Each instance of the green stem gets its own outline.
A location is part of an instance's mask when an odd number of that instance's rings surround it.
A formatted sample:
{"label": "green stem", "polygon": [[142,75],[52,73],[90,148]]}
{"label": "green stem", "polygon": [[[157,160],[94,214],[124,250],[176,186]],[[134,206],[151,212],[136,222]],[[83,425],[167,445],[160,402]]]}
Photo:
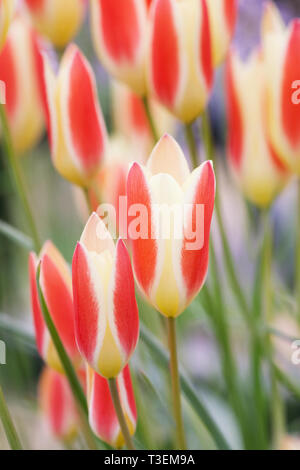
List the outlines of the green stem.
{"label": "green stem", "polygon": [[12,450],[22,450],[22,446],[16,430],[9,412],[3,393],[1,386],[0,387],[0,416],[4,429],[7,439]]}
{"label": "green stem", "polygon": [[4,143],[6,154],[10,169],[14,178],[17,191],[25,213],[30,231],[32,236],[36,252],[39,252],[41,248],[41,244],[37,230],[27,194],[26,188],[23,177],[18,158],[15,154],[12,141],[7,118],[5,110],[4,105],[0,104],[0,118],[2,131],[4,139]]}
{"label": "green stem", "polygon": [[214,148],[212,132],[211,133],[210,119],[208,111],[205,111],[202,116],[202,129],[203,145],[205,149],[206,153],[206,159],[209,160],[214,160]]}
{"label": "green stem", "polygon": [[181,401],[180,392],[180,384],[178,366],[177,348],[176,339],[176,326],[174,318],[167,318],[168,334],[168,342],[170,354],[170,366],[172,386],[173,405],[174,417],[176,425],[176,438],[178,449],[182,450],[186,450],[186,441],[185,437],[183,421],[182,416]]}
{"label": "green stem", "polygon": [[82,188],[86,203],[89,214],[90,215],[93,211],[92,204],[91,206],[91,201],[89,196],[89,192],[88,188],[84,188],[86,187]]}
{"label": "green stem", "polygon": [[299,324],[300,322],[300,180],[299,178],[297,189],[297,203],[296,207],[297,213],[297,219],[296,240],[296,289],[297,309],[297,313]]}
{"label": "green stem", "polygon": [[198,156],[197,147],[192,127],[192,123],[188,123],[190,124],[185,124],[185,133],[186,139],[189,149],[193,169],[197,168],[199,164],[198,161]]}
{"label": "green stem", "polygon": [[125,442],[126,445],[129,450],[133,450],[135,449],[126,421],[122,408],[119,395],[116,379],[112,378],[108,380],[109,384],[110,391],[112,399],[116,413],[120,426],[121,431],[123,435]]}
{"label": "green stem", "polygon": [[143,96],[142,100],[143,100],[144,107],[145,111],[149,124],[153,139],[155,143],[159,140],[159,137],[155,124],[151,111],[149,104],[149,101],[148,96]]}

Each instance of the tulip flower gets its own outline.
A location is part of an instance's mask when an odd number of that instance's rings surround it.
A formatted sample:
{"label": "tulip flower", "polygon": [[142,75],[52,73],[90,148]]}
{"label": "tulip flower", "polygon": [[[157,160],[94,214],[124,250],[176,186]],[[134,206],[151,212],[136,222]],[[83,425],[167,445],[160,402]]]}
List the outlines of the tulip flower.
{"label": "tulip flower", "polygon": [[[87,374],[87,396],[89,412],[89,420],[91,428],[98,437],[115,448],[121,448],[124,444],[124,440],[111,396],[108,381],[97,373],[90,367],[88,367]],[[131,379],[129,366],[127,365],[119,375],[116,380],[121,404],[130,434],[133,435],[136,428],[137,414],[133,389]]]}
{"label": "tulip flower", "polygon": [[36,280],[36,271],[40,260],[40,285],[49,312],[63,344],[76,369],[80,366],[82,361],[75,342],[74,321],[74,314],[72,294],[72,284],[70,272],[67,263],[52,242],[48,241],[44,245],[39,258],[32,252],[29,257],[29,273],[31,292],[31,300],[37,347],[41,356],[48,365],[59,372],[64,371],[44,320],[43,314],[41,308]]}
{"label": "tulip flower", "polygon": [[71,442],[77,435],[79,428],[79,417],[73,395],[66,377],[49,367],[45,367],[39,379],[38,394],[38,398],[42,414],[51,433],[55,437],[65,442]]}
{"label": "tulip flower", "polygon": [[228,135],[228,155],[230,164],[238,184],[248,199],[260,208],[268,207],[287,182],[289,174],[276,153],[268,139],[266,125],[265,79],[264,68],[261,52],[255,51],[247,61],[243,63],[234,52],[231,53],[227,63],[226,80]]}
{"label": "tulip flower", "polygon": [[13,16],[15,4],[15,0],[0,0],[0,51],[3,46],[5,42],[7,33]]}
{"label": "tulip flower", "polygon": [[5,85],[5,92],[6,110],[14,146],[16,152],[21,153],[25,152],[33,147],[41,137],[44,129],[45,113],[43,89],[42,64],[41,60],[39,39],[36,34],[22,17],[18,16],[11,25],[5,45],[0,54],[0,79]]}
{"label": "tulip flower", "polygon": [[74,252],[72,270],[74,306],[75,310],[76,340],[81,354],[94,370],[105,378],[115,378],[127,364],[137,344],[139,329],[138,311],[135,297],[134,280],[129,256],[122,239],[115,245],[101,218],[94,212],[90,217]]}
{"label": "tulip flower", "polygon": [[300,174],[300,106],[299,93],[300,61],[300,19],[295,19],[286,27],[283,22],[278,11],[273,3],[269,3],[266,8],[262,23],[263,45],[263,51],[266,71],[267,89],[267,108],[268,120],[267,118],[269,137],[272,144],[282,161],[295,173]]}
{"label": "tulip flower", "polygon": [[104,153],[106,137],[106,131],[101,109],[98,101],[95,78],[91,66],[75,45],[70,45],[63,56],[58,76],[55,76],[48,61],[44,58],[44,64],[48,104],[50,116],[50,133],[52,160],[55,167],[60,174],[71,182],[80,186],[88,186],[98,172]]}
{"label": "tulip flower", "polygon": [[52,44],[58,47],[63,47],[71,41],[81,26],[85,13],[85,6],[86,0],[24,0],[25,5],[28,12],[37,31],[50,40]]}
{"label": "tulip flower", "polygon": [[93,40],[99,59],[114,77],[130,86],[137,93],[143,95],[146,91],[145,67],[147,39],[148,17],[147,0],[121,0],[117,1],[105,0],[91,0],[91,15]]}
{"label": "tulip flower", "polygon": [[151,23],[148,77],[150,89],[156,99],[173,113],[177,117],[185,123],[191,123],[206,107],[213,83],[213,75],[210,30],[206,0],[157,0],[151,9]]}
{"label": "tulip flower", "polygon": [[212,46],[213,62],[214,66],[218,66],[225,59],[233,33],[236,22],[237,14],[238,0],[207,0],[212,42]]}
{"label": "tulip flower", "polygon": [[[215,190],[215,177],[211,162],[206,162],[190,173],[186,160],[179,146],[173,138],[166,135],[159,142],[154,149],[145,168],[135,162],[129,171],[127,189],[129,222],[128,231],[132,246],[133,262],[136,279],[142,291],[150,303],[161,313],[167,317],[176,317],[181,314],[201,289],[206,276],[208,265],[210,227],[214,204]],[[134,219],[135,207],[142,217],[138,222]],[[138,224],[142,227],[135,232]]]}

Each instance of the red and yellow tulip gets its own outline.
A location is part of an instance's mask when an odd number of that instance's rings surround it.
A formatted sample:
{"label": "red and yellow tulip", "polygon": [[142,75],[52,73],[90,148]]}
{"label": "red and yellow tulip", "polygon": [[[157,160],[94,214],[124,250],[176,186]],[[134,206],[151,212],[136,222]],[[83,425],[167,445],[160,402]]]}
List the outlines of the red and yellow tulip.
{"label": "red and yellow tulip", "polygon": [[209,16],[211,33],[213,61],[214,66],[218,66],[225,59],[235,27],[237,15],[238,0],[207,0],[207,4]]}
{"label": "red and yellow tulip", "polygon": [[92,30],[95,49],[100,60],[112,75],[117,79],[127,84],[138,94],[145,94],[146,90],[145,67],[147,40],[148,18],[148,8],[146,0],[120,0],[116,1],[106,0],[91,0],[91,8]]}
{"label": "red and yellow tulip", "polygon": [[23,153],[32,148],[38,141],[41,137],[44,130],[45,117],[44,86],[42,70],[42,62],[40,48],[40,42],[38,36],[24,19],[20,15],[12,22],[5,45],[0,54],[0,80],[5,84],[5,92],[6,110],[12,137],[14,148],[17,153]]}
{"label": "red and yellow tulip", "polygon": [[44,245],[39,258],[32,252],[29,257],[29,270],[32,310],[38,351],[48,365],[59,372],[63,372],[62,366],[44,320],[39,298],[36,280],[36,272],[39,261],[40,263],[40,283],[42,292],[49,312],[63,344],[73,363],[76,368],[81,365],[81,358],[75,342],[74,321],[74,316],[71,275],[67,263],[52,242],[48,241]]}
{"label": "red and yellow tulip", "polygon": [[39,379],[38,392],[38,398],[40,407],[42,414],[51,433],[56,438],[65,442],[71,442],[76,436],[78,432],[80,423],[79,417],[73,395],[66,377],[49,367],[45,367]]}
{"label": "red and yellow tulip", "polygon": [[267,105],[269,138],[274,148],[283,162],[295,173],[300,174],[300,102],[299,98],[300,56],[300,19],[295,19],[287,26],[285,26],[275,5],[270,2],[266,7],[262,25],[263,43],[263,51],[266,71],[267,85]]}
{"label": "red and yellow tulip", "polygon": [[268,139],[266,118],[265,81],[265,71],[261,53],[256,50],[246,62],[242,62],[235,52],[231,52],[227,63],[226,78],[227,112],[228,130],[228,147],[227,151],[230,164],[238,184],[247,198],[256,205],[262,208],[268,207],[287,182],[289,174],[285,166],[283,165]]}
{"label": "red and yellow tulip", "polygon": [[151,25],[148,75],[149,87],[155,98],[181,120],[186,123],[193,121],[205,108],[209,98],[213,81],[213,73],[210,28],[206,0],[157,0],[151,9]]}
{"label": "red and yellow tulip", "polygon": [[86,0],[24,0],[27,10],[32,20],[34,26],[41,34],[49,39],[54,46],[63,47],[70,42],[80,28],[85,15],[85,8]]}
{"label": "red and yellow tulip", "polygon": [[5,42],[8,30],[13,17],[14,10],[15,4],[15,0],[0,0],[0,51],[3,46]]}
{"label": "red and yellow tulip", "polygon": [[92,68],[78,48],[73,44],[68,47],[63,57],[58,75],[54,74],[48,61],[44,58],[44,63],[48,105],[50,117],[50,133],[52,160],[55,167],[62,176],[75,184],[87,187],[98,172],[104,154],[106,139],[106,129],[97,95],[96,82]]}
{"label": "red and yellow tulip", "polygon": [[79,349],[84,358],[96,372],[107,378],[113,378],[117,376],[128,362],[135,349],[138,340],[139,328],[138,310],[135,295],[134,280],[129,255],[123,241],[119,240],[116,246],[100,217],[94,212],[90,217],[75,250],[72,267],[73,277],[73,290],[75,314],[76,338]]}
{"label": "red and yellow tulip", "polygon": [[[166,135],[159,142],[154,149],[145,169],[137,163],[133,164],[129,172],[127,184],[128,207],[129,215],[128,231],[132,246],[133,262],[136,279],[142,291],[151,304],[160,312],[167,317],[176,317],[183,312],[199,291],[204,283],[208,267],[210,227],[214,204],[215,190],[215,177],[211,162],[207,161],[191,173],[180,147],[172,137]],[[137,237],[133,232],[132,222],[136,223],[130,212],[135,206],[139,212],[139,207],[147,209],[144,219],[143,230]],[[168,221],[165,234],[161,231],[164,221]],[[162,224],[159,223],[162,209]]]}
{"label": "red and yellow tulip", "polygon": [[[111,396],[108,381],[104,378],[95,372],[92,368],[88,366],[87,375],[87,394],[89,413],[89,420],[91,428],[98,437],[115,448],[121,448],[124,444],[124,438],[122,434]],[[137,413],[129,366],[127,365],[119,375],[116,380],[121,404],[128,428],[131,435],[135,433],[137,418]]]}

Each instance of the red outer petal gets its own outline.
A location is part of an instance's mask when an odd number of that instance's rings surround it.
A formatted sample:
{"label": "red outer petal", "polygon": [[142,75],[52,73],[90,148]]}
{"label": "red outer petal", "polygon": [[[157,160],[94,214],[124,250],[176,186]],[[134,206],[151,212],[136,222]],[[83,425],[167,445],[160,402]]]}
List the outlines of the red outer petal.
{"label": "red outer petal", "polygon": [[291,91],[292,83],[300,77],[300,19],[298,19],[293,21],[292,26],[291,33],[287,49],[283,73],[283,79],[281,93],[282,121],[283,127],[291,146],[294,148],[298,147],[300,143],[300,106],[293,103],[291,99]]}
{"label": "red outer petal", "polygon": [[193,208],[188,225],[194,229],[196,228],[196,204],[204,204],[204,244],[202,248],[198,250],[186,250],[186,243],[190,243],[192,242],[185,239],[182,252],[182,274],[187,290],[188,298],[193,297],[201,287],[205,279],[208,267],[209,249],[209,244],[210,228],[214,205],[215,191],[215,177],[211,162],[206,162],[202,168],[201,175],[197,183],[193,200],[192,199]]}
{"label": "red outer petal", "polygon": [[[137,411],[132,382],[131,377],[130,369],[129,365],[126,365],[121,374],[122,375],[123,375],[124,382],[127,394],[127,398],[130,409],[135,420],[137,420]],[[117,381],[118,383],[118,378]]]}
{"label": "red outer petal", "polygon": [[136,0],[120,0],[116,1],[106,0],[98,0],[101,13],[100,17],[101,24],[101,28],[106,49],[113,59],[117,62],[125,60],[130,62],[134,61],[136,53],[142,33],[140,30],[138,15],[136,8]]}
{"label": "red outer petal", "polygon": [[119,339],[124,351],[128,358],[133,352],[137,343],[139,332],[139,322],[138,309],[135,296],[135,292],[134,279],[129,254],[122,240],[119,240],[116,247],[116,265],[115,282],[113,302],[114,302],[114,317]]}
{"label": "red outer petal", "polygon": [[180,66],[178,36],[176,29],[171,0],[158,0],[154,7],[153,20],[153,34],[151,47],[152,73],[152,77],[154,88],[161,102],[168,106],[172,106],[175,101],[177,92],[179,85]]}
{"label": "red outer petal", "polygon": [[243,136],[242,118],[237,95],[236,96],[234,79],[232,67],[233,67],[233,59],[231,55],[227,61],[226,70],[226,92],[227,108],[228,130],[228,155],[231,160],[233,165],[236,169],[240,168],[242,156]]}
{"label": "red outer petal", "polygon": [[69,91],[68,114],[72,143],[83,168],[87,173],[97,168],[102,157],[104,146],[104,130],[99,118],[100,109],[98,107],[96,90],[94,81],[89,68],[81,53],[77,50],[74,55],[69,76]]}
{"label": "red outer petal", "polygon": [[[127,185],[128,211],[133,204],[140,204],[147,208],[148,216],[148,235],[147,239],[143,239],[131,240],[133,257],[133,263],[136,277],[140,285],[146,293],[149,293],[151,287],[154,279],[157,256],[157,245],[155,240],[151,238],[152,228],[152,222],[151,198],[145,176],[142,169],[138,163],[134,163],[130,169],[128,176]],[[132,219],[128,216],[128,228]]]}
{"label": "red outer petal", "polygon": [[78,353],[75,340],[74,315],[72,296],[72,293],[70,289],[66,284],[60,272],[55,264],[48,255],[44,255],[41,261],[41,277],[43,292],[49,312],[65,347],[72,358]]}
{"label": "red outer petal", "polygon": [[9,36],[0,55],[0,80],[4,82],[6,87],[6,107],[9,117],[13,116],[14,112],[16,111],[18,100],[18,79],[16,71],[14,55],[13,46],[12,42]]}
{"label": "red outer petal", "polygon": [[237,0],[224,0],[225,16],[228,27],[230,33],[233,33],[234,28],[236,23],[237,15],[237,8],[238,10]]}
{"label": "red outer petal", "polygon": [[72,269],[73,293],[75,316],[75,331],[77,344],[80,351],[87,361],[92,361],[96,345],[98,326],[99,307],[95,298],[87,260],[84,248],[78,243],[75,250],[73,258]]}
{"label": "red outer petal", "polygon": [[146,115],[144,106],[141,98],[137,95],[133,93],[129,92],[128,100],[129,102],[128,104],[132,121],[133,126],[136,132],[143,133],[149,133],[150,129],[149,126],[149,122]]}
{"label": "red outer petal", "polygon": [[38,351],[43,358],[43,353],[44,339],[46,331],[46,327],[40,306],[38,293],[36,281],[36,259],[34,253],[30,253],[29,258],[29,277],[30,283],[31,301],[32,309],[35,331],[36,340]]}
{"label": "red outer petal", "polygon": [[46,119],[47,127],[49,134],[49,138],[51,141],[50,132],[50,113],[47,100],[47,96],[46,85],[44,77],[44,62],[42,54],[41,38],[38,37],[35,31],[31,31],[31,36],[33,52],[35,63],[40,95],[41,101],[43,105],[45,117]]}
{"label": "red outer petal", "polygon": [[201,39],[200,59],[201,61],[207,87],[209,88],[212,86],[213,78],[212,50],[211,45],[211,40],[209,19],[207,5],[205,0],[201,0],[202,4],[202,24],[200,29]]}
{"label": "red outer petal", "polygon": [[45,7],[46,3],[46,0],[25,0],[25,2],[28,8],[34,13],[38,13],[42,12]]}

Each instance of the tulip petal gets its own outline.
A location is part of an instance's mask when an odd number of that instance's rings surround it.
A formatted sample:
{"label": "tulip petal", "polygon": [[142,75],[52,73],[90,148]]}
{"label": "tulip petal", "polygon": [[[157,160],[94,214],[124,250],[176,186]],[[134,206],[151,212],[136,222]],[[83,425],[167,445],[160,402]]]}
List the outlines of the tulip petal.
{"label": "tulip petal", "polygon": [[45,353],[46,355],[49,339],[49,334],[45,324],[42,312],[40,306],[39,297],[37,288],[36,277],[36,272],[38,260],[34,253],[30,253],[29,258],[29,274],[31,295],[31,299],[33,316],[35,331],[36,341],[38,350],[41,357],[45,358]]}
{"label": "tulip petal", "polygon": [[98,214],[94,212],[90,216],[88,221],[81,236],[80,242],[90,251],[93,251],[99,254],[108,249],[113,256],[115,253],[115,246],[113,240],[104,223],[101,219]]}

